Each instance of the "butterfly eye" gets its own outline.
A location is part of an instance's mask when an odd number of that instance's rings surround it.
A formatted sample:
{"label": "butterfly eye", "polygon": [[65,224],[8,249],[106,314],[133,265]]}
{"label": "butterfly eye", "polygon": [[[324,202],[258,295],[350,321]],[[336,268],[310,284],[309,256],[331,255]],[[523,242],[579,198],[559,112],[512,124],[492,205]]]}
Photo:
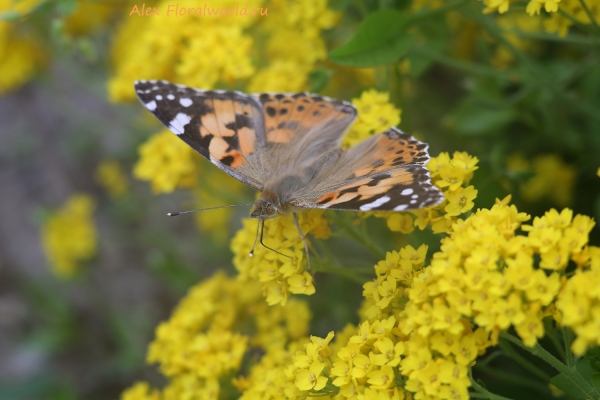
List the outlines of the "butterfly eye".
{"label": "butterfly eye", "polygon": [[267,204],[266,210],[265,210],[267,215],[272,215],[276,213],[276,209],[274,205],[270,204]]}

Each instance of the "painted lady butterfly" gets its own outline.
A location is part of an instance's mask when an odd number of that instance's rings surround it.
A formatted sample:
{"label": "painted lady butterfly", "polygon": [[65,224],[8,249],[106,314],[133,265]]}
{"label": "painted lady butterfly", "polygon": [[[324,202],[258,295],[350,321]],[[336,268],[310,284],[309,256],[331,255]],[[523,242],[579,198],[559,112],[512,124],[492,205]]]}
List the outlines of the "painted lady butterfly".
{"label": "painted lady butterfly", "polygon": [[374,136],[348,150],[339,147],[340,137],[356,118],[357,112],[351,103],[308,93],[268,93],[248,95],[238,92],[196,89],[164,81],[135,81],[136,94],[145,107],[176,135],[226,173],[263,194],[255,203],[251,216],[259,221],[291,213],[307,250],[306,241],[297,220],[296,211],[313,208],[360,211],[404,211],[433,206],[443,201],[443,194],[431,183],[429,173],[425,165],[429,161],[428,146],[394,127]]}

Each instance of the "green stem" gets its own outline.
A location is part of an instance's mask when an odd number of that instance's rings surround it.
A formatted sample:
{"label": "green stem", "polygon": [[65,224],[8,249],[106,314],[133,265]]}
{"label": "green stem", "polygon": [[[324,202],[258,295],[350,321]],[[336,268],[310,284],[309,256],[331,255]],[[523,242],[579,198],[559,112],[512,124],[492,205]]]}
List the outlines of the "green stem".
{"label": "green stem", "polygon": [[600,394],[586,381],[582,378],[574,367],[569,367],[558,360],[537,343],[532,348],[528,347],[520,340],[506,332],[501,332],[500,336],[532,354],[541,358],[569,379],[584,393],[586,397],[592,399],[600,397]]}
{"label": "green stem", "polygon": [[575,364],[573,354],[571,348],[571,342],[572,344],[571,337],[571,333],[569,329],[563,326],[562,331],[565,350],[566,365],[569,367],[574,367]]}
{"label": "green stem", "polygon": [[453,3],[447,4],[441,7],[430,10],[419,12],[413,15],[407,23],[410,24],[416,23],[422,20],[425,20],[437,15],[443,14],[450,10],[452,10],[461,7],[466,4],[472,0],[460,0]]}
{"label": "green stem", "polygon": [[584,0],[579,0],[580,3],[582,7],[586,13],[591,22],[595,28],[597,33],[600,33],[600,27],[596,21],[593,15]]}
{"label": "green stem", "polygon": [[598,45],[598,38],[595,37],[591,38],[581,35],[571,34],[561,37],[556,34],[552,34],[539,32],[526,32],[518,30],[510,30],[507,32],[513,34],[523,39],[542,40],[555,41],[565,43],[569,43],[585,45]]}
{"label": "green stem", "polygon": [[531,79],[536,81],[538,87],[548,88],[556,97],[562,100],[573,108],[599,121],[600,121],[600,113],[597,108],[585,102],[581,99],[574,99],[563,92],[563,88],[557,86],[554,82],[547,78],[534,61],[525,54],[517,49],[507,40],[504,37],[497,27],[492,25],[487,18],[481,16],[469,10],[464,10],[463,13],[466,17],[475,21],[485,28],[490,35],[499,43],[508,49],[514,57],[518,59],[524,65],[529,69]]}
{"label": "green stem", "polygon": [[[326,273],[339,275],[351,280],[360,284],[366,283],[370,278],[360,275],[355,273],[356,269],[351,268],[333,267],[327,267],[322,264],[318,264],[316,268],[312,268],[317,272]],[[373,272],[372,270],[369,272]]]}
{"label": "green stem", "polygon": [[355,240],[368,250],[375,256],[379,259],[385,259],[385,252],[369,241],[361,235],[346,221],[336,215],[332,214],[328,214],[328,218],[330,218],[341,228],[348,234],[348,236]]}
{"label": "green stem", "polygon": [[571,15],[563,10],[563,9],[559,8],[557,12],[563,17],[568,20],[574,25],[583,30],[591,33],[593,29],[586,24],[584,24],[576,19]]}
{"label": "green stem", "polygon": [[549,337],[557,352],[561,355],[562,359],[561,361],[566,360],[566,353],[561,344],[560,340],[557,335],[557,330],[555,326],[553,326],[549,319],[544,319],[544,327],[547,337]]}
{"label": "green stem", "polygon": [[459,60],[430,50],[423,46],[415,46],[410,50],[422,57],[430,59],[439,63],[462,71],[489,76],[505,80],[509,80],[509,76],[492,68],[483,65]]}
{"label": "green stem", "polygon": [[508,383],[525,387],[533,389],[537,391],[544,392],[548,391],[547,385],[530,379],[525,378],[521,376],[509,373],[486,366],[481,367],[478,362],[475,368],[479,371],[484,372],[494,377],[507,382]]}
{"label": "green stem", "polygon": [[501,341],[498,346],[510,357],[525,369],[544,381],[548,381],[552,378],[529,361],[527,360],[512,348],[508,341]]}
{"label": "green stem", "polygon": [[505,354],[499,351],[496,351],[480,361],[477,362],[476,367],[485,367],[494,360],[499,357]]}
{"label": "green stem", "polygon": [[477,398],[484,398],[492,400],[510,400],[509,398],[503,397],[490,392],[475,381],[472,375],[472,370],[473,369],[469,368],[469,377],[471,381],[473,387],[479,394],[474,393],[470,393],[470,397]]}

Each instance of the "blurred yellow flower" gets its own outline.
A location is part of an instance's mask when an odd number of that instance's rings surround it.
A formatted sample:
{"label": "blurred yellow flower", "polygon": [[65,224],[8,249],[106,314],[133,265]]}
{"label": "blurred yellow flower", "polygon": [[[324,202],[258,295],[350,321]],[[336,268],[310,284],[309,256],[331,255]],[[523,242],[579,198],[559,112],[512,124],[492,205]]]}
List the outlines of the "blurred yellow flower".
{"label": "blurred yellow flower", "polygon": [[68,278],[74,275],[81,263],[90,259],[96,254],[97,242],[97,235],[95,225],[92,217],[95,207],[95,201],[89,196],[85,194],[76,194],[71,197],[61,209],[52,214],[44,224],[41,231],[42,243],[45,252],[54,273],[60,277]]}
{"label": "blurred yellow flower", "polygon": [[545,198],[549,198],[555,203],[560,206],[565,206],[570,204],[575,183],[576,173],[574,167],[566,163],[557,155],[551,154],[534,157],[530,164],[523,156],[517,155],[509,158],[508,169],[518,172],[531,168],[536,173],[533,177],[519,186],[522,198],[529,202],[536,202]]}
{"label": "blurred yellow flower", "polygon": [[98,166],[95,173],[95,179],[109,194],[113,198],[117,198],[125,194],[128,188],[128,182],[124,172],[117,160],[111,159],[107,159]]}
{"label": "blurred yellow flower", "polygon": [[[265,353],[261,360],[266,366],[256,363],[248,377],[236,379],[233,383],[243,391],[254,392],[269,392],[265,383],[274,377],[284,378],[284,369],[273,369],[274,365],[291,362],[291,353],[286,350],[288,345],[294,348],[294,343],[306,335],[311,315],[306,304],[295,299],[290,300],[287,306],[268,306],[262,297],[259,283],[229,278],[222,273],[218,273],[194,287],[179,304],[169,320],[160,324],[156,330],[156,338],[150,345],[147,357],[149,363],[159,363],[161,372],[168,378],[168,383],[162,390],[150,389],[147,383],[137,383],[122,394],[121,400],[141,400],[195,398],[218,398],[222,379],[239,374],[242,361],[249,351]],[[282,397],[280,391],[277,397],[259,397],[276,399]],[[266,375],[258,372],[265,371]]]}
{"label": "blurred yellow flower", "polygon": [[147,382],[137,382],[122,393],[119,400],[160,400],[161,398],[160,393],[155,389],[151,388]]}
{"label": "blurred yellow flower", "polygon": [[[16,89],[31,79],[36,71],[45,61],[45,52],[33,35],[27,30],[19,26],[19,24],[4,21],[0,21],[0,94]],[[13,4],[7,0],[0,0],[0,13],[14,11],[21,13],[26,13],[40,1],[24,1]]]}
{"label": "blurred yellow flower", "polygon": [[358,110],[358,114],[357,119],[343,138],[342,142],[342,146],[351,147],[364,140],[391,127],[396,126],[401,122],[401,110],[397,109],[393,104],[389,102],[389,93],[379,92],[373,89],[369,89],[361,94],[360,98],[353,99],[352,102]]}
{"label": "blurred yellow flower", "polygon": [[267,38],[266,57],[264,64],[250,80],[248,87],[248,92],[279,91],[299,91],[307,89],[308,75],[313,69],[316,62],[326,59],[326,47],[321,35],[322,30],[328,29],[334,26],[340,16],[328,8],[326,0],[310,0],[291,2],[280,0],[269,1],[269,18],[263,18],[257,26]]}
{"label": "blurred yellow flower", "polygon": [[[108,84],[111,101],[131,100],[136,96],[131,82],[141,79],[165,79],[211,90],[218,81],[234,85],[238,80],[247,78],[254,74],[254,66],[250,52],[253,45],[252,37],[245,33],[245,29],[258,20],[268,20],[273,17],[223,15],[209,16],[191,15],[179,16],[167,15],[167,11],[172,2],[164,0],[156,4],[162,12],[149,18],[142,18],[134,15],[126,18],[118,30],[112,51],[113,68],[114,72]],[[209,3],[212,8],[235,8],[240,3],[232,0],[216,0]],[[192,0],[181,0],[176,5],[182,9],[188,7],[198,8],[198,4]],[[243,4],[250,10],[262,6],[264,0],[252,0]]]}
{"label": "blurred yellow flower", "polygon": [[133,173],[136,178],[150,182],[154,193],[171,192],[179,187],[193,187],[196,185],[197,165],[195,161],[197,156],[191,147],[179,139],[172,133],[165,129],[152,137],[138,148],[140,158],[134,167]]}
{"label": "blurred yellow flower", "polygon": [[110,2],[103,2],[87,0],[77,0],[74,12],[67,17],[64,22],[64,29],[67,34],[74,36],[80,36],[92,32],[102,26],[106,25],[114,12],[119,11],[123,12],[122,4]]}

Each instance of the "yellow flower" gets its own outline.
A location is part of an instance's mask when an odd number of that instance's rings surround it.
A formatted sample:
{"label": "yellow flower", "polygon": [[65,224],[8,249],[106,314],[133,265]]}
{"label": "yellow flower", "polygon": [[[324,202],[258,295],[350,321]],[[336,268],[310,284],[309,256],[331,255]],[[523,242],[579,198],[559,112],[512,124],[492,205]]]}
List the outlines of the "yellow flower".
{"label": "yellow flower", "polygon": [[[38,44],[40,40],[33,37],[27,30],[22,32],[18,24],[2,21],[0,21],[0,94],[16,89],[31,79],[37,69],[45,63],[45,51],[43,47]],[[26,1],[16,2],[14,6],[12,1],[4,0],[0,2],[0,13],[7,11],[14,11],[25,14],[40,1]]]}
{"label": "yellow flower", "polygon": [[404,213],[391,213],[387,218],[387,225],[390,230],[395,232],[399,232],[405,234],[410,234],[414,230],[413,219],[410,214]]}
{"label": "yellow flower", "polygon": [[301,391],[313,390],[317,391],[321,389],[327,384],[328,378],[320,375],[323,370],[325,365],[322,362],[314,361],[308,369],[303,369],[298,372],[296,377],[295,384]]}
{"label": "yellow flower", "polygon": [[67,278],[72,276],[83,261],[91,259],[96,253],[97,242],[95,225],[92,217],[95,207],[95,202],[90,196],[83,194],[77,194],[72,196],[62,208],[49,217],[42,228],[41,234],[43,247],[51,265],[53,272],[58,276]]}
{"label": "yellow flower", "polygon": [[444,209],[448,216],[457,216],[467,211],[472,209],[474,206],[473,200],[476,198],[478,191],[472,186],[468,186],[470,187],[449,192],[447,196],[448,203]]}
{"label": "yellow flower", "polygon": [[136,178],[143,180],[150,181],[152,189],[154,193],[171,192],[176,188],[181,186],[190,187],[196,185],[196,178],[197,168],[195,161],[197,156],[189,146],[179,139],[168,130],[164,130],[160,133],[155,135],[139,147],[140,158],[134,167],[133,173]]}
{"label": "yellow flower", "polygon": [[486,7],[483,11],[484,14],[491,13],[495,11],[496,11],[501,14],[502,14],[508,11],[509,9],[510,4],[510,0],[483,0],[483,2]]}
{"label": "yellow flower", "polygon": [[255,92],[274,91],[283,92],[293,92],[307,90],[307,75],[310,70],[304,65],[285,60],[275,60],[266,67],[258,71],[251,80],[248,86],[248,92]]}
{"label": "yellow flower", "polygon": [[160,394],[156,389],[152,389],[147,382],[137,382],[122,393],[119,400],[160,400]]}
{"label": "yellow flower", "polygon": [[115,11],[124,12],[124,11],[121,7],[117,7],[113,4],[108,4],[86,0],[78,0],[76,6],[75,11],[66,18],[64,22],[64,31],[70,35],[80,36],[91,32],[108,23],[110,18]]}
{"label": "yellow flower", "polygon": [[350,147],[378,133],[380,133],[391,127],[396,126],[400,123],[400,119],[401,111],[389,102],[389,93],[379,92],[373,89],[362,92],[360,98],[351,100],[358,110],[358,115],[356,120],[344,137],[342,141],[342,146]]}
{"label": "yellow flower", "polygon": [[[315,290],[311,276],[305,273],[306,263],[304,245],[294,222],[292,216],[281,216],[276,218],[265,221],[263,240],[264,244],[272,249],[268,249],[258,243],[252,256],[248,255],[255,244],[258,220],[252,219],[246,219],[242,221],[243,225],[231,241],[231,248],[234,254],[234,265],[240,274],[240,279],[260,281],[268,303],[272,305],[280,303],[285,305],[288,298],[291,293],[313,294]],[[304,235],[313,234],[321,239],[326,237],[331,233],[322,210],[309,210],[298,215],[300,226]]]}
{"label": "yellow flower", "polygon": [[[570,204],[576,174],[574,169],[571,165],[564,163],[557,155],[543,155],[533,159],[531,166],[535,172],[535,176],[530,179],[521,185],[520,190],[524,200],[531,202],[536,202],[543,198],[548,196],[558,205],[564,206]],[[560,181],[560,186],[555,183]]]}
{"label": "yellow flower", "polygon": [[[125,19],[119,28],[112,50],[113,67],[114,72],[108,84],[111,101],[131,100],[136,96],[131,86],[134,80],[145,79],[167,79],[211,90],[219,81],[233,85],[239,80],[250,77],[255,71],[251,55],[253,40],[244,30],[257,21],[265,21],[271,19],[258,16],[215,15],[211,16],[189,15],[181,16],[167,15],[169,7],[174,8],[172,2],[162,0],[155,5],[161,10],[161,15],[143,18],[133,15]],[[239,4],[228,0],[216,0],[210,3],[211,8],[234,8]],[[198,3],[191,0],[181,0],[176,5],[181,9],[191,8],[198,9]],[[243,4],[250,10],[262,6],[263,0],[252,0]]]}
{"label": "yellow flower", "polygon": [[113,159],[107,159],[100,164],[97,168],[95,174],[96,181],[105,188],[111,197],[116,198],[121,196],[128,190],[128,182],[118,161]]}

